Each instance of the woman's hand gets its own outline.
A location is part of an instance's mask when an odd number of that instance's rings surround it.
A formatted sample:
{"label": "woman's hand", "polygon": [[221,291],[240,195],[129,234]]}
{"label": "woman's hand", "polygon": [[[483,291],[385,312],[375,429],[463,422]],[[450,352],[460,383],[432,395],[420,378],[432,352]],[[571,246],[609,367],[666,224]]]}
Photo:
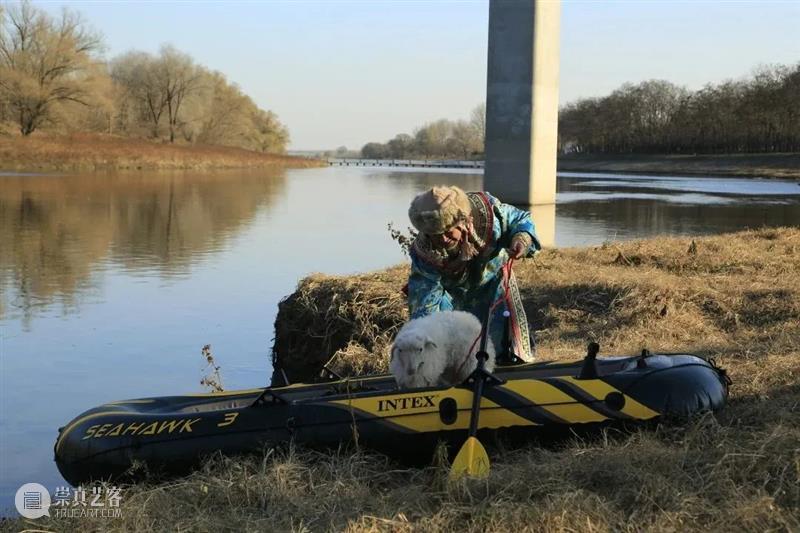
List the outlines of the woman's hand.
{"label": "woman's hand", "polygon": [[532,243],[531,237],[526,232],[520,232],[515,234],[512,238],[508,253],[511,259],[517,260],[522,258],[526,255],[527,251]]}

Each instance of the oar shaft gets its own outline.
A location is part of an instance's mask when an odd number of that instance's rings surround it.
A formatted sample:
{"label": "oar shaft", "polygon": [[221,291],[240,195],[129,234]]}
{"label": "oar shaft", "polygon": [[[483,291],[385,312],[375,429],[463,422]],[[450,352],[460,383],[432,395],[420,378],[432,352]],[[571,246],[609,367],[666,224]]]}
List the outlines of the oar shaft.
{"label": "oar shaft", "polygon": [[[471,413],[469,432],[468,436],[472,437],[476,435],[479,420],[480,410],[480,404],[485,378],[483,371],[488,355],[486,351],[488,342],[489,330],[493,306],[490,306],[487,310],[481,334],[480,345],[479,350],[476,354],[477,362],[475,376],[475,382],[473,390],[473,399]],[[504,270],[503,275],[504,277],[509,274]]]}
{"label": "oar shaft", "polygon": [[[485,363],[488,358],[487,350],[489,326],[494,305],[491,305],[487,310],[481,335],[479,351],[475,355],[477,359],[476,369],[472,374],[474,379],[472,405],[468,438],[455,458],[451,470],[451,478],[457,478],[465,474],[476,478],[485,478],[489,472],[489,459],[484,448],[476,437],[478,427],[480,411],[480,405],[485,381],[489,379],[498,380],[485,371]],[[504,269],[503,276],[510,276],[510,271],[513,261],[509,261],[508,268]],[[505,285],[506,300],[508,300],[508,286]]]}
{"label": "oar shaft", "polygon": [[[475,384],[473,392],[473,396],[469,432],[468,436],[472,437],[476,435],[479,420],[480,406],[484,382],[484,378],[482,374],[478,373],[475,378]],[[483,358],[478,356],[478,369],[483,370]]]}

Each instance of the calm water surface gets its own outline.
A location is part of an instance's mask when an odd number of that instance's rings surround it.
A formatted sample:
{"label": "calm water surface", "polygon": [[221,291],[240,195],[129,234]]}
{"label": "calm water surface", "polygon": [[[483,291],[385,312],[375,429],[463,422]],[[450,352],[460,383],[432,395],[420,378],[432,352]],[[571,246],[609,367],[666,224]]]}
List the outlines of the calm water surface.
{"label": "calm water surface", "polygon": [[[404,261],[385,226],[390,222],[405,230],[407,205],[414,194],[437,183],[452,183],[471,190],[481,189],[481,173],[333,167],[323,169],[247,172],[49,176],[0,173],[0,510],[13,508],[13,496],[20,484],[36,481],[52,489],[63,483],[51,458],[57,428],[85,409],[117,399],[198,391],[204,363],[199,349],[211,343],[227,389],[266,385],[272,372],[268,360],[277,302],[294,289],[299,278],[313,271],[342,274],[375,269]],[[800,185],[780,181],[563,173],[558,181],[558,205],[533,211],[543,238],[563,247],[662,234],[709,234],[763,226],[800,225]]]}

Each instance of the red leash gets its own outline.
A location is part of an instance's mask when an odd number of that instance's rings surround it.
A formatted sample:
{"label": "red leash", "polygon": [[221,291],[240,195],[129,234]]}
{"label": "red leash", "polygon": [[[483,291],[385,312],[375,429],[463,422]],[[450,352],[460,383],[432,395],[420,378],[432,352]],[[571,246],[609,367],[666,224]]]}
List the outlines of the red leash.
{"label": "red leash", "polygon": [[[501,269],[503,276],[502,282],[504,291],[502,296],[492,305],[488,311],[489,315],[504,301],[506,302],[508,308],[503,315],[509,318],[510,314],[511,303],[510,296],[510,279],[513,267],[514,259],[510,258],[508,261]],[[481,338],[483,334],[483,327],[471,345],[467,353],[467,356],[459,368],[459,372],[469,359],[469,355]],[[490,318],[487,322],[488,323],[492,322]]]}

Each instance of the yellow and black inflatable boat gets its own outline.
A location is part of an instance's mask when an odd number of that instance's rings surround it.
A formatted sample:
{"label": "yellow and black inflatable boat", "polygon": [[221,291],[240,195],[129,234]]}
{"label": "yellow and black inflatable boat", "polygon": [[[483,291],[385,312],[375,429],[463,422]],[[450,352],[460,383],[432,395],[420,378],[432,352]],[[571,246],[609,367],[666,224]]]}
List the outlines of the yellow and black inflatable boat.
{"label": "yellow and black inflatable boat", "polygon": [[[469,425],[472,396],[472,385],[406,390],[398,390],[391,376],[386,375],[316,384],[302,384],[229,392],[138,399],[112,402],[84,412],[60,430],[55,447],[55,460],[64,478],[74,486],[95,479],[110,479],[126,472],[135,462],[142,462],[152,469],[178,473],[189,469],[204,456],[220,451],[227,454],[241,453],[292,440],[313,445],[333,445],[353,439],[356,434],[361,444],[387,450],[419,449],[443,439],[463,438]],[[667,415],[685,416],[722,407],[727,399],[728,383],[725,373],[711,362],[689,354],[652,354],[644,352],[639,356],[595,359],[593,354],[575,363],[547,362],[500,367],[494,373],[501,382],[485,386],[480,406],[479,429],[494,428],[569,426],[610,421],[644,421]]]}

